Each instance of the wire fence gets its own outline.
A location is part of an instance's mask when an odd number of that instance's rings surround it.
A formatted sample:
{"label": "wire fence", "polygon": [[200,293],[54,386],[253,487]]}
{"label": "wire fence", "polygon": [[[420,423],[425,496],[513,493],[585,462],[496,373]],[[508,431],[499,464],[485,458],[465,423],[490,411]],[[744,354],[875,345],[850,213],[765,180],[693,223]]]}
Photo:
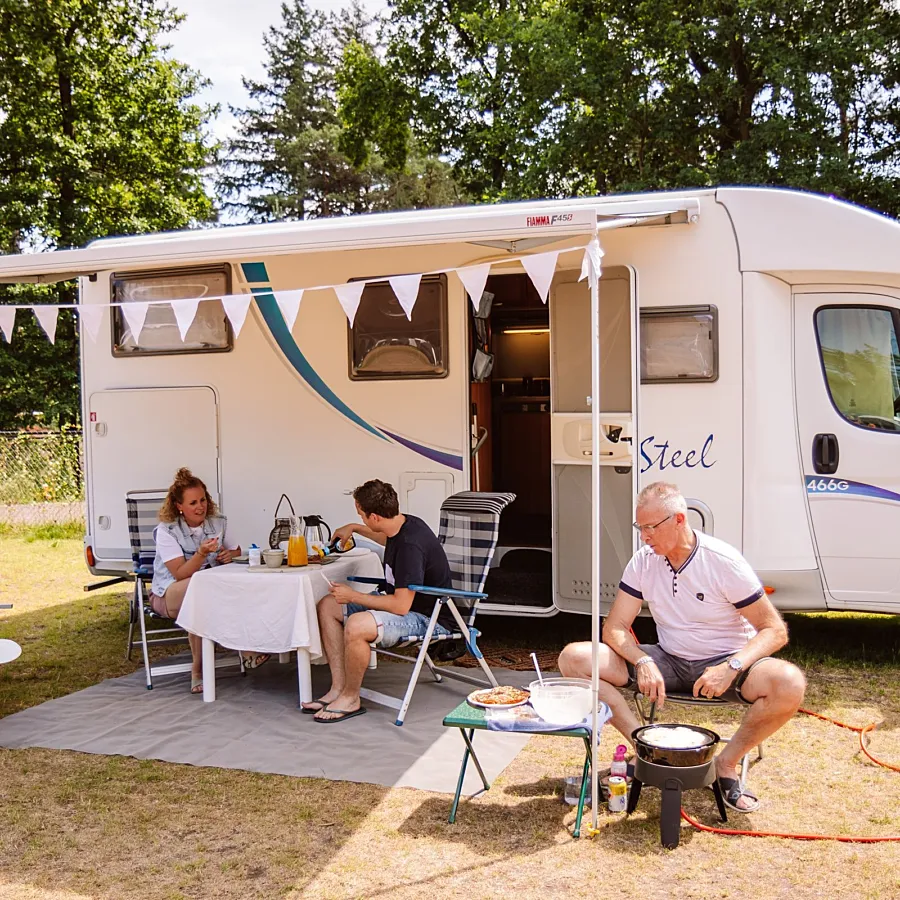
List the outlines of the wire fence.
{"label": "wire fence", "polygon": [[84,519],[83,454],[81,431],[76,429],[63,430],[0,432],[0,522],[16,525],[35,525],[76,521]]}

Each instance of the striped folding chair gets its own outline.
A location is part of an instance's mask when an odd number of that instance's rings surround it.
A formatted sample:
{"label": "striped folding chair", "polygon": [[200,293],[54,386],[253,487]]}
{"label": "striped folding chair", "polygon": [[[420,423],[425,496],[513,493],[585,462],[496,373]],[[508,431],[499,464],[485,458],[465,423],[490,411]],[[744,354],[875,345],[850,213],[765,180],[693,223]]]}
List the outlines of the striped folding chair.
{"label": "striped folding chair", "polygon": [[[169,622],[153,610],[149,604],[148,585],[152,582],[154,561],[156,549],[153,534],[154,529],[159,523],[159,511],[167,492],[163,489],[126,492],[126,502],[129,536],[132,554],[132,570],[129,574],[134,578],[134,588],[131,599],[126,659],[130,659],[133,648],[138,645],[142,647],[147,690],[153,689],[153,675],[172,674],[183,671],[183,665],[150,665],[149,645],[182,643],[187,641],[187,633],[181,628],[170,624],[166,627],[147,629],[145,619]],[[140,637],[135,636],[135,625],[139,625]]]}
{"label": "striped folding chair", "polygon": [[[400,700],[366,689],[360,692],[363,697],[399,709],[395,725],[402,725],[423,666],[427,666],[436,682],[442,682],[444,676],[478,686],[497,686],[496,680],[477,646],[477,638],[481,633],[473,626],[479,602],[487,597],[483,590],[498,539],[500,514],[516,498],[514,493],[466,492],[450,495],[441,506],[439,538],[447,556],[452,576],[452,589],[410,584],[412,590],[435,598],[434,608],[424,637],[408,636],[397,645],[397,649],[419,645],[419,650],[415,658],[375,647],[373,654],[377,653],[415,664],[404,698]],[[428,651],[433,644],[450,640],[462,640],[478,662],[488,681],[459,672],[437,669]],[[447,606],[459,628],[448,635],[434,635],[434,629],[442,606]],[[348,580],[366,583],[379,583],[377,579],[352,578]]]}
{"label": "striped folding chair", "polygon": [[[167,493],[164,489],[126,492],[126,506],[133,567],[129,575],[134,578],[134,586],[130,606],[128,641],[126,659],[130,659],[133,648],[139,644],[142,649],[147,690],[153,690],[153,676],[191,672],[191,662],[150,664],[149,645],[164,645],[187,642],[187,632],[153,610],[149,603],[147,586],[152,582],[154,561],[156,551],[153,533],[159,521],[158,513]],[[244,672],[243,661],[239,652],[236,661],[216,660],[216,668],[226,665],[236,665]],[[167,627],[147,628],[146,619],[168,623]],[[135,625],[140,627],[140,639],[135,638]]]}

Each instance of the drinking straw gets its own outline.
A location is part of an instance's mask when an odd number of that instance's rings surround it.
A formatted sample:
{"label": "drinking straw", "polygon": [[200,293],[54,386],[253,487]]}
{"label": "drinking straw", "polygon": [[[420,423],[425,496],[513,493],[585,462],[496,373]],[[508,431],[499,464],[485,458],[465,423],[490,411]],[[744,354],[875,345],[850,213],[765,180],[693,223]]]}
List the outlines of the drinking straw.
{"label": "drinking straw", "polygon": [[544,683],[543,677],[537,660],[536,653],[532,652],[531,657],[533,661],[535,670],[537,674],[540,684],[543,685]]}

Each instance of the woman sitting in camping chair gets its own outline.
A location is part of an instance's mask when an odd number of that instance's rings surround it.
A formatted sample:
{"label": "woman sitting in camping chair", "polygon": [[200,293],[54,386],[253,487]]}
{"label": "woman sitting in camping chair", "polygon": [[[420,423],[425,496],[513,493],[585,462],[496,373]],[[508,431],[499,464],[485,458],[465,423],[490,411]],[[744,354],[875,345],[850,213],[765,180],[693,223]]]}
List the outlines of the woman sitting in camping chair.
{"label": "woman sitting in camping chair", "polygon": [[[191,578],[198,570],[212,565],[229,563],[242,552],[240,546],[231,544],[226,539],[226,518],[220,514],[203,481],[186,468],[180,468],[159,512],[160,523],[154,531],[156,550],[150,597],[151,607],[157,614],[170,619],[177,618]],[[188,633],[192,656],[191,693],[202,693],[201,662],[202,641],[199,636]],[[245,667],[254,668],[269,660],[269,654],[242,655]]]}

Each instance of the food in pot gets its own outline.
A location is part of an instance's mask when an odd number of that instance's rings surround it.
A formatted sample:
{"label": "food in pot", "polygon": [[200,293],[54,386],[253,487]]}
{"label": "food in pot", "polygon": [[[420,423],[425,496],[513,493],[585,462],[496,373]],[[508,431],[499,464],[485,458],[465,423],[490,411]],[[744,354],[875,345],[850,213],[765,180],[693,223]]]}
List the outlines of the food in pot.
{"label": "food in pot", "polygon": [[702,747],[710,743],[710,737],[706,734],[686,726],[653,726],[643,730],[640,736],[644,742],[653,746],[666,749],[692,749]]}
{"label": "food in pot", "polygon": [[523,702],[529,698],[529,691],[510,686],[499,686],[494,688],[477,691],[471,695],[471,699],[476,702],[487,705],[505,705]]}

